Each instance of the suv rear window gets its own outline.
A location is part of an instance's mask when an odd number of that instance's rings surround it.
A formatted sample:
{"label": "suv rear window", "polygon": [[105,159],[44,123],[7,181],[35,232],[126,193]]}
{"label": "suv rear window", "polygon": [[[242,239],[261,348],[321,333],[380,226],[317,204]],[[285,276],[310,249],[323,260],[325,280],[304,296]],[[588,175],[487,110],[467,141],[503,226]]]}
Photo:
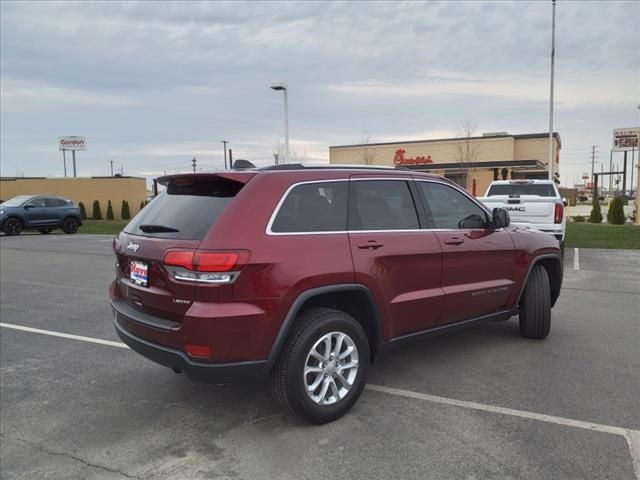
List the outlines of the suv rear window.
{"label": "suv rear window", "polygon": [[542,197],[556,197],[556,192],[551,184],[499,184],[491,186],[486,196],[508,195],[506,196],[525,195],[534,195]]}
{"label": "suv rear window", "polygon": [[182,179],[178,178],[168,184],[166,190],[153,199],[124,229],[126,233],[143,236],[192,240],[201,240],[242,187],[242,183],[221,179]]}

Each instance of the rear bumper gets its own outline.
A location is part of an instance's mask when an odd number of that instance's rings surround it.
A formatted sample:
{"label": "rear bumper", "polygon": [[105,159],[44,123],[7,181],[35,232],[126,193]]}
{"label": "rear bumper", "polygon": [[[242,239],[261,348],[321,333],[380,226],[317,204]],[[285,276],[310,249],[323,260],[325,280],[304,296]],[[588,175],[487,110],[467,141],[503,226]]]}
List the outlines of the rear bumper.
{"label": "rear bumper", "polygon": [[539,224],[522,222],[512,221],[512,225],[527,227],[532,227],[544,233],[552,234],[560,243],[564,240],[565,234],[565,226],[562,224]]}
{"label": "rear bumper", "polygon": [[125,344],[141,355],[159,364],[172,369],[178,373],[183,372],[191,379],[199,382],[220,384],[225,383],[244,383],[266,379],[266,361],[255,361],[228,363],[209,363],[197,362],[189,358],[184,352],[154,343],[134,335],[123,328],[118,319],[123,314],[114,310],[114,326],[118,335]]}

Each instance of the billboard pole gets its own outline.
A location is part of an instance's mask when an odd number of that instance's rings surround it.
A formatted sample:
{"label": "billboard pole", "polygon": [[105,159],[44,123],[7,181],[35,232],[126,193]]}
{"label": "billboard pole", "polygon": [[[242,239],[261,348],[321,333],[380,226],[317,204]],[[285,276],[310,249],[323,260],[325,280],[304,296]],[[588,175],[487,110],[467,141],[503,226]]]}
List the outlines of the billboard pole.
{"label": "billboard pole", "polygon": [[630,196],[633,192],[634,188],[634,174],[635,154],[635,147],[632,147],[631,165],[630,174],[631,175],[630,182]]}
{"label": "billboard pole", "polygon": [[63,156],[64,170],[64,176],[66,179],[67,175],[66,160],[66,150],[64,149],[62,149]]}
{"label": "billboard pole", "polygon": [[548,168],[548,177],[552,182],[554,179],[553,154],[553,117],[554,95],[554,76],[555,54],[555,22],[556,0],[552,0],[552,32],[551,55],[550,80],[550,95],[549,118],[549,145]]}
{"label": "billboard pole", "polygon": [[77,177],[76,170],[76,165],[75,150],[72,150],[72,154],[73,170],[73,176],[76,177]]}

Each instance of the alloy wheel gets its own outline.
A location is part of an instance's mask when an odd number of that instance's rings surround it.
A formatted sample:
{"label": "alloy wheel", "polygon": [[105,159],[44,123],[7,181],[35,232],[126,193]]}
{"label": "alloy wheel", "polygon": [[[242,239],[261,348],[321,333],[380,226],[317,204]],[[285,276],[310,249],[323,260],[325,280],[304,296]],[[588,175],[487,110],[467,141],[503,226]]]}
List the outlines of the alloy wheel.
{"label": "alloy wheel", "polygon": [[303,375],[304,379],[305,390],[310,399],[316,404],[324,406],[334,404],[346,397],[354,384],[357,376],[359,355],[356,345],[349,335],[342,332],[331,332],[321,337],[312,347],[306,358]]}

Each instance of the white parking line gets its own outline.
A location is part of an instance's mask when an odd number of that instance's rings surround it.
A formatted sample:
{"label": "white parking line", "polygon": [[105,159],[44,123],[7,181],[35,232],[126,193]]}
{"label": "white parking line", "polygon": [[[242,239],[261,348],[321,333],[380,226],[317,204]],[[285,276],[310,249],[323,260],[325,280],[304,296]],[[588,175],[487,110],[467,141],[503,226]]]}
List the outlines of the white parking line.
{"label": "white parking line", "polygon": [[29,332],[69,339],[77,340],[110,346],[124,348],[130,348],[122,342],[111,341],[76,335],[69,334],[47,330],[23,326],[0,322],[0,327]]}
{"label": "white parking line", "polygon": [[574,248],[574,270],[580,270],[579,255],[579,250],[578,248]]}
{"label": "white parking line", "polygon": [[[625,438],[629,447],[636,479],[640,480],[640,431],[561,417],[473,402],[432,395],[373,384],[368,384],[365,389],[372,391],[412,399],[473,410],[521,418],[569,427],[621,436]],[[99,339],[95,338],[75,335],[5,323],[0,322],[0,327],[64,338],[122,348],[129,348],[124,343]]]}
{"label": "white parking line", "polygon": [[490,405],[454,399],[377,385],[369,384],[365,388],[369,390],[392,395],[446,405],[527,419],[570,427],[622,436],[626,440],[629,447],[636,478],[640,480],[640,431],[561,417]]}

